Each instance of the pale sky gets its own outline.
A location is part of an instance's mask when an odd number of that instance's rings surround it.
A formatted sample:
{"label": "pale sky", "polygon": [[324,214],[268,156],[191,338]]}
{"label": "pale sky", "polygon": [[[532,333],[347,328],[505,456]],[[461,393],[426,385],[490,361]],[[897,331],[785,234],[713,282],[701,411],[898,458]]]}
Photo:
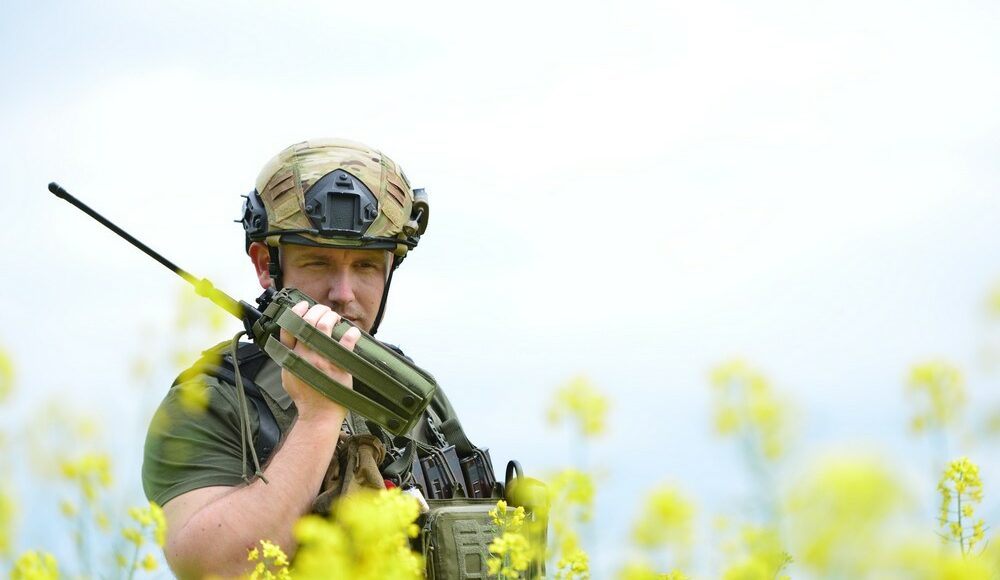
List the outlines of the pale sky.
{"label": "pale sky", "polygon": [[339,135],[386,151],[431,198],[429,231],[395,278],[381,339],[397,343],[435,376],[456,405],[474,440],[490,447],[499,469],[512,456],[534,472],[572,463],[571,441],[543,425],[549,393],[574,374],[585,373],[614,398],[611,433],[589,456],[617,476],[600,511],[621,533],[636,500],[650,484],[674,480],[698,495],[707,511],[731,505],[742,475],[731,449],[710,436],[706,373],[713,364],[737,354],[756,362],[798,403],[802,437],[817,448],[840,444],[882,448],[918,472],[926,463],[922,447],[905,439],[904,377],[911,363],[940,355],[964,367],[979,408],[1000,404],[996,376],[985,373],[977,357],[998,331],[984,320],[983,299],[1000,278],[1000,169],[1000,69],[1000,7],[994,2],[721,2],[427,3],[12,1],[0,23],[0,211],[10,219],[3,231],[6,312],[0,342],[19,362],[21,409],[57,394],[88,408],[109,400],[136,417],[116,427],[123,485],[137,490],[141,434],[149,410],[128,385],[128,362],[139,353],[154,359],[165,343],[143,343],[142,336],[169,334],[179,280],[44,190],[53,179],[185,268],[246,300],[259,293],[234,218],[262,163],[286,145],[312,137]]}

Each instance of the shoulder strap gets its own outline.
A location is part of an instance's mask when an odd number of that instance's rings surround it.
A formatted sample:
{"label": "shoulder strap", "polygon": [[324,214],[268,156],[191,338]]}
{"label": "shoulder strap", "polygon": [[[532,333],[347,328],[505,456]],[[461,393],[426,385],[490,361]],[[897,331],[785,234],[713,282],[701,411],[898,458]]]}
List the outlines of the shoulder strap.
{"label": "shoulder strap", "polygon": [[[238,363],[240,367],[243,391],[256,409],[259,420],[259,434],[253,443],[260,463],[265,463],[277,445],[281,433],[274,415],[266,403],[259,387],[253,380],[267,361],[267,355],[252,343],[240,343],[237,352]],[[200,374],[206,374],[232,385],[237,384],[231,354],[222,349],[229,344],[228,342],[203,352],[203,357],[174,381],[174,385]]]}

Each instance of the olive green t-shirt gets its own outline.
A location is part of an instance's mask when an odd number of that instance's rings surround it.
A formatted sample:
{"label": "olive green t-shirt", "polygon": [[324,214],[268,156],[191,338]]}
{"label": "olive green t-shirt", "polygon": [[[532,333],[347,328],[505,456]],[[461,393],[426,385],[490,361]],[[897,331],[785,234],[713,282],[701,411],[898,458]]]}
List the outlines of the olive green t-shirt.
{"label": "olive green t-shirt", "polygon": [[[143,489],[148,499],[162,506],[175,497],[192,490],[213,486],[235,486],[243,484],[243,461],[246,456],[246,473],[252,476],[254,472],[250,450],[254,439],[247,439],[247,449],[244,455],[240,430],[240,408],[235,387],[212,376],[201,374],[172,386],[151,420],[145,444],[142,472]],[[274,414],[283,438],[296,414],[294,403],[282,386],[280,366],[268,359],[254,378]],[[441,414],[430,407],[426,410],[437,424],[454,413],[439,389],[437,395],[444,406]],[[251,432],[255,439],[259,433],[259,417],[255,406],[249,400],[247,406]],[[431,439],[421,421],[408,436],[422,443],[430,443]],[[263,469],[265,458],[260,458]]]}
{"label": "olive green t-shirt", "polygon": [[[201,374],[172,386],[151,420],[145,444],[142,477],[144,491],[148,499],[161,505],[186,492],[208,486],[233,486],[242,484],[244,452],[240,432],[240,408],[235,387],[214,377]],[[294,417],[295,411],[291,398],[280,385],[280,367],[271,361],[267,361],[255,378],[265,397]],[[247,402],[251,433],[256,437],[259,431],[259,417],[254,404]],[[253,439],[248,439],[245,457],[249,458]],[[253,475],[253,468],[248,466],[247,473]]]}

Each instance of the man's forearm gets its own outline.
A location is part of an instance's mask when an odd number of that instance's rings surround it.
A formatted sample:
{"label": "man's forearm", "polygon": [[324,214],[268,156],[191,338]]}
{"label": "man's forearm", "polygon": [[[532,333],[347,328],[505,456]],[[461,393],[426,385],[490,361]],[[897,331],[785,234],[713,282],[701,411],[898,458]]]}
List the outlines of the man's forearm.
{"label": "man's forearm", "polygon": [[318,493],[327,468],[333,456],[343,418],[331,416],[323,419],[300,419],[293,425],[281,447],[276,451],[264,473],[269,483],[256,479],[249,485],[233,488],[196,511],[179,530],[169,530],[165,554],[173,570],[181,577],[202,577],[207,574],[238,575],[248,570],[247,552],[262,538],[280,545],[290,556],[296,547],[292,531],[296,521],[309,510]]}

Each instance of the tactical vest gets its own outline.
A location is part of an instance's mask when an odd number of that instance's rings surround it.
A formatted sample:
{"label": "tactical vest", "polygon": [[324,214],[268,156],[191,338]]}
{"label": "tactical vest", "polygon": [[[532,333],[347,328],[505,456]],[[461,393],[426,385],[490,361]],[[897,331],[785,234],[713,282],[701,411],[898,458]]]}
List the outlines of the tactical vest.
{"label": "tactical vest", "polygon": [[[428,511],[420,516],[421,533],[412,547],[423,552],[427,567],[427,577],[435,579],[487,579],[488,546],[497,534],[488,514],[499,499],[506,499],[509,505],[516,506],[525,503],[531,519],[544,520],[547,515],[547,498],[538,493],[518,494],[520,498],[510,496],[518,481],[525,481],[516,462],[509,462],[504,483],[496,480],[488,449],[480,449],[470,442],[446,396],[439,388],[417,428],[423,430],[423,437],[393,436],[376,424],[350,412],[344,426],[351,434],[368,433],[380,438],[386,450],[386,458],[379,467],[384,479],[410,493],[415,487],[426,500]],[[264,465],[276,448],[282,435],[290,429],[295,416],[294,408],[285,409],[254,381],[270,358],[253,343],[239,343],[237,356],[244,393],[257,412],[260,425],[252,443],[260,463]],[[233,359],[228,342],[207,350],[200,361],[179,377],[178,382],[192,373],[208,374],[229,385],[236,385]],[[533,561],[525,578],[540,578],[544,576],[544,556]],[[542,521],[541,530],[532,540],[545,546],[547,522]],[[389,345],[393,350],[405,357],[399,349]]]}

